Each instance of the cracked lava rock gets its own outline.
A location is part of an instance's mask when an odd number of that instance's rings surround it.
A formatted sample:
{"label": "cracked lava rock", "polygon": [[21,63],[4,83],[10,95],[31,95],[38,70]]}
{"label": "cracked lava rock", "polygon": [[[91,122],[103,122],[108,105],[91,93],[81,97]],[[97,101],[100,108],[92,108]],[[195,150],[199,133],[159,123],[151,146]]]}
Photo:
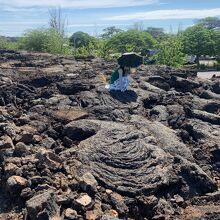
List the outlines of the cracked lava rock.
{"label": "cracked lava rock", "polygon": [[220,79],[205,80],[197,78],[196,72],[184,69],[178,70],[164,66],[142,66],[138,68],[137,73],[129,75],[130,87],[127,92],[106,92],[103,75],[108,78],[116,66],[116,62],[89,58],[79,59],[69,56],[61,56],[37,53],[19,52],[8,50],[0,50],[0,219],[25,219],[29,220],[42,219],[86,219],[90,220],[145,219],[220,219],[220,109]]}

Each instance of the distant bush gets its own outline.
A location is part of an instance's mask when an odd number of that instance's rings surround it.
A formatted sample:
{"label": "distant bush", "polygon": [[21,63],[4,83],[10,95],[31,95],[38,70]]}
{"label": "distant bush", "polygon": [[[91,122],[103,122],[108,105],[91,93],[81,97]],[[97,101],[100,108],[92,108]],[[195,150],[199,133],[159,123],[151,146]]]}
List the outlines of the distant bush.
{"label": "distant bush", "polygon": [[220,71],[220,62],[216,61],[215,60],[214,65],[213,67],[218,71]]}
{"label": "distant bush", "polygon": [[177,37],[170,37],[168,40],[161,42],[158,46],[159,51],[156,55],[152,57],[152,59],[156,59],[159,64],[163,64],[165,65],[177,67],[181,67],[186,61],[186,55],[182,52],[183,48],[183,46],[181,40]]}
{"label": "distant bush", "polygon": [[106,44],[106,40],[100,39],[95,39],[94,37],[93,41],[89,42],[88,45],[84,46],[76,47],[72,47],[73,51],[73,55],[75,56],[86,57],[91,56],[101,58],[110,59],[111,57],[110,55],[111,53],[109,49]]}
{"label": "distant bush", "polygon": [[16,42],[12,42],[5,37],[0,37],[0,49],[17,49],[18,46]]}
{"label": "distant bush", "polygon": [[75,56],[79,56],[86,57],[90,55],[88,49],[84,46],[77,48],[74,49],[74,54]]}
{"label": "distant bush", "polygon": [[0,49],[7,49],[8,45],[8,40],[5,38],[4,37],[0,37]]}
{"label": "distant bush", "polygon": [[20,49],[29,50],[27,51],[45,52],[55,54],[71,54],[72,52],[68,39],[63,38],[62,36],[53,29],[44,29],[40,28],[40,29],[31,30],[26,32],[23,38],[20,40],[19,45]]}
{"label": "distant bush", "polygon": [[95,55],[98,57],[106,59],[110,59],[114,58],[112,56],[113,53],[114,55],[114,52],[110,45],[108,44],[108,40],[104,39],[99,39],[97,42],[95,50]]}

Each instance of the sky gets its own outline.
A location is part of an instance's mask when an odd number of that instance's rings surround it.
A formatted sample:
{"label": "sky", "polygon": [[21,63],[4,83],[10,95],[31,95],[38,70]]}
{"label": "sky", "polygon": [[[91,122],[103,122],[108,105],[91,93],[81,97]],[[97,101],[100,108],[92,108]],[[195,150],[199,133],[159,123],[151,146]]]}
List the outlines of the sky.
{"label": "sky", "polygon": [[95,0],[97,1],[91,0],[0,0],[0,35],[15,37],[17,36],[21,36],[28,30],[36,28],[44,28],[48,27],[49,15],[50,10],[59,6],[62,10],[63,17],[66,21],[66,33],[70,35],[77,31],[83,31],[95,36],[100,35],[105,27],[114,26],[126,30],[130,28],[135,23],[139,23],[145,29],[148,27],[158,27],[162,28],[167,32],[174,33],[178,30],[182,30],[194,24],[196,20],[202,18],[210,16],[215,17],[220,17],[220,0]]}

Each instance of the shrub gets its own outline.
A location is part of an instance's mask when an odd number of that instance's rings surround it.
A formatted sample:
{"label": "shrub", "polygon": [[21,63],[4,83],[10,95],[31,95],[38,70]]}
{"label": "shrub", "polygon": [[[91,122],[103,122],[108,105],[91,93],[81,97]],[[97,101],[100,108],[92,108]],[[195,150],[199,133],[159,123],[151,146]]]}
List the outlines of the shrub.
{"label": "shrub", "polygon": [[152,59],[156,59],[159,64],[163,64],[165,65],[177,67],[181,67],[186,61],[186,55],[183,53],[182,52],[183,47],[182,43],[180,39],[176,37],[170,37],[169,39],[160,43],[158,47],[159,47],[159,51],[156,55],[152,57]]}
{"label": "shrub", "polygon": [[218,71],[220,71],[220,62],[216,61],[214,63],[214,68]]}
{"label": "shrub", "polygon": [[0,37],[0,49],[7,49],[8,47],[9,42],[8,41],[6,38],[2,37]]}
{"label": "shrub", "polygon": [[26,32],[23,38],[21,39],[20,44],[20,49],[24,49],[30,51],[42,52],[46,52],[54,54],[71,54],[72,52],[70,45],[68,40],[64,38],[58,33],[53,29],[37,29],[35,30],[31,30]]}

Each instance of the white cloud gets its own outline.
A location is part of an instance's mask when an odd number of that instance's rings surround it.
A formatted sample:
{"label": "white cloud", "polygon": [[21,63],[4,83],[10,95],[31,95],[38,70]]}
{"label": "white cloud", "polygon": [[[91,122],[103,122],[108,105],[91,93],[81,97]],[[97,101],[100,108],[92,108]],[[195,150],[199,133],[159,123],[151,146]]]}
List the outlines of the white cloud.
{"label": "white cloud", "polygon": [[213,8],[215,9],[211,9],[195,10],[178,9],[166,10],[158,10],[145,12],[135,13],[124,15],[115,16],[111,17],[104,18],[103,20],[115,20],[119,21],[126,20],[157,20],[176,19],[190,19],[203,18],[211,16],[213,17],[216,16],[220,16],[220,8]]}
{"label": "white cloud", "polygon": [[5,0],[0,0],[0,4],[2,9],[9,10],[15,8],[25,8],[32,7],[30,8],[37,7],[53,7],[60,6],[64,8],[74,8],[78,9],[85,8],[101,8],[122,7],[127,7],[136,6],[147,5],[157,3],[160,1],[158,0],[107,0],[9,0],[11,1]]}

